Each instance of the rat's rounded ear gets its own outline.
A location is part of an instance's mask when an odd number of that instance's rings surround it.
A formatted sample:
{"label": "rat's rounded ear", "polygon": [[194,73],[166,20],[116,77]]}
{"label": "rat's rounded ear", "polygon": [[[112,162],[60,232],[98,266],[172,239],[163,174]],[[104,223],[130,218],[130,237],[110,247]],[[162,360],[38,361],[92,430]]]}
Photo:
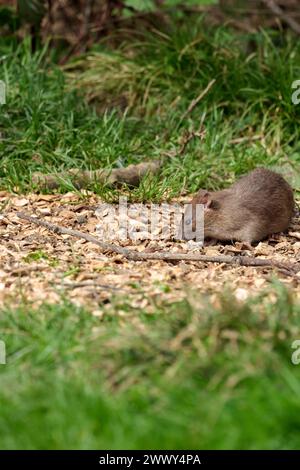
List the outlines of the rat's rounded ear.
{"label": "rat's rounded ear", "polygon": [[207,209],[211,207],[212,201],[211,194],[207,191],[203,190],[199,190],[197,194],[197,203],[202,204],[203,204],[205,209]]}

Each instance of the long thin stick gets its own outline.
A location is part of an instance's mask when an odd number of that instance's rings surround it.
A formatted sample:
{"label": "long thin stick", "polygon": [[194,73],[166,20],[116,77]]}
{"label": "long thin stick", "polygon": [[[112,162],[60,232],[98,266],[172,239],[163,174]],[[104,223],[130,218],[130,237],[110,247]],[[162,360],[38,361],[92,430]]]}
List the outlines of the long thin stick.
{"label": "long thin stick", "polygon": [[120,254],[126,258],[135,261],[153,260],[172,261],[185,261],[222,263],[243,266],[266,267],[275,267],[282,269],[286,272],[290,271],[295,272],[295,269],[293,265],[276,262],[271,260],[244,256],[213,256],[196,254],[160,252],[152,253],[144,253],[135,251],[112,244],[101,241],[91,235],[75,230],[52,224],[42,219],[34,217],[22,212],[18,212],[17,214],[19,218],[45,228],[57,234],[65,234],[83,239],[99,246],[102,250]]}
{"label": "long thin stick", "polygon": [[186,118],[188,114],[192,112],[193,110],[197,105],[209,91],[216,81],[216,79],[212,79],[208,84],[206,88],[194,99],[191,102],[188,108],[184,113],[181,118],[180,121],[181,122]]}
{"label": "long thin stick", "polygon": [[279,7],[274,0],[263,0],[263,2],[273,13],[273,14],[277,16],[293,30],[296,34],[300,35],[300,26],[291,16],[286,13]]}

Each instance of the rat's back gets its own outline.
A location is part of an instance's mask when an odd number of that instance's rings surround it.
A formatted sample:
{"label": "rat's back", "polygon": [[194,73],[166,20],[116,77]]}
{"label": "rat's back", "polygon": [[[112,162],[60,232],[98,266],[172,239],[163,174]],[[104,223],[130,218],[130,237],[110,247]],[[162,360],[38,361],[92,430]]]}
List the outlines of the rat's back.
{"label": "rat's back", "polygon": [[261,232],[265,235],[283,231],[289,226],[294,210],[294,200],[292,188],[282,176],[270,170],[263,168],[257,168],[237,181],[232,187],[241,208],[247,209],[255,218],[260,227]]}
{"label": "rat's back", "polygon": [[279,174],[271,170],[264,168],[257,168],[239,179],[236,183],[233,184],[232,188],[245,198],[251,200],[255,203],[261,204],[262,202],[268,203],[270,197],[275,196],[276,198],[281,197],[286,198],[294,207],[294,201],[292,189],[285,179]]}

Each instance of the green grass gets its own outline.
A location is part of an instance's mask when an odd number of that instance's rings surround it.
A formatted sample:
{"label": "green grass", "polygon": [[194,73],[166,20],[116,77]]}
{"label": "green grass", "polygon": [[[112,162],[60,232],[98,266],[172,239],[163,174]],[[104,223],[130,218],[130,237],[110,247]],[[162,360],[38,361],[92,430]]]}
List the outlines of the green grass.
{"label": "green grass", "polygon": [[[25,302],[17,309],[8,305],[0,311],[0,338],[7,344],[8,364],[0,367],[0,420],[1,448],[174,448],[244,448],[297,448],[299,444],[299,367],[291,365],[291,343],[299,337],[299,303],[279,284],[275,284],[266,293],[241,305],[227,294],[213,307],[206,297],[189,296],[189,301],[170,304],[153,303],[152,313],[131,306],[124,299],[114,298],[105,306],[100,303],[101,319],[63,300],[55,306],[44,305],[35,310]],[[130,199],[160,201],[184,191],[195,191],[199,186],[215,189],[223,187],[239,175],[259,165],[275,167],[293,177],[299,190],[299,107],[291,104],[292,82],[300,77],[300,43],[291,37],[269,32],[236,35],[225,27],[210,31],[197,20],[164,31],[148,33],[138,40],[128,39],[115,50],[103,43],[62,69],[55,62],[55,55],[46,47],[32,56],[27,39],[22,43],[0,39],[0,79],[7,83],[7,104],[0,108],[0,188],[23,192],[36,190],[29,181],[33,171],[51,172],[71,168],[117,167],[164,156],[165,163],[160,177],[144,179],[139,187],[129,192]],[[205,127],[205,139],[193,138],[181,156],[178,152],[187,133],[198,129],[201,121]],[[186,118],[182,119],[191,102],[203,91],[212,79],[217,80],[209,92]],[[106,199],[117,199],[119,192],[108,187],[94,184],[91,188]],[[26,258],[27,263],[45,258],[43,251],[36,251]],[[73,187],[68,180],[59,189],[63,192]],[[75,272],[75,265],[65,275]]]}
{"label": "green grass", "polygon": [[5,340],[8,354],[7,364],[0,366],[1,381],[0,396],[0,428],[2,449],[121,448],[258,449],[298,448],[299,442],[299,419],[300,367],[291,364],[292,342],[300,337],[299,321],[300,305],[280,284],[273,284],[272,295],[266,293],[242,305],[233,300],[228,294],[220,298],[217,307],[213,307],[206,298],[191,294],[190,300],[171,304],[157,303],[152,306],[152,313],[131,307],[124,299],[114,298],[109,306],[100,306],[104,316],[100,319],[66,302],[55,306],[43,305],[37,311],[25,305],[17,309],[6,308],[1,310],[1,339]]}
{"label": "green grass", "polygon": [[[56,66],[46,48],[32,56],[27,42],[17,46],[3,46],[0,76],[8,84],[7,103],[1,107],[0,124],[2,138],[0,144],[1,171],[1,188],[32,190],[30,175],[33,171],[58,171],[72,167],[83,168],[116,167],[163,156],[171,152],[174,157],[166,157],[162,175],[154,180],[149,178],[137,189],[129,194],[136,200],[153,199],[159,200],[178,194],[184,189],[193,191],[202,186],[212,189],[220,188],[232,181],[235,177],[259,165],[270,166],[287,166],[294,175],[298,173],[300,164],[299,141],[299,107],[291,104],[292,82],[300,76],[300,44],[291,38],[265,32],[249,35],[235,35],[225,28],[210,31],[203,27],[202,22],[197,21],[163,33],[148,33],[140,40],[127,40],[117,51],[105,46],[96,46],[94,51],[68,65],[64,71]],[[177,155],[183,136],[189,131],[198,129],[201,120],[205,123],[206,139],[193,138],[182,155]],[[186,118],[181,119],[192,100],[200,94],[212,79],[217,80],[210,91]],[[115,194],[108,187],[94,185],[93,190],[110,199]],[[70,189],[70,182],[66,182],[60,190]]]}

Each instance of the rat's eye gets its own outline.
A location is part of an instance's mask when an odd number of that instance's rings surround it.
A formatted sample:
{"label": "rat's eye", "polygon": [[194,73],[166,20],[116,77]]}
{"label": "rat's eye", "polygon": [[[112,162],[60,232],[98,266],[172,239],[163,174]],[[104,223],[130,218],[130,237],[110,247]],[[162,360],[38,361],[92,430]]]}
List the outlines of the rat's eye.
{"label": "rat's eye", "polygon": [[190,225],[192,221],[190,218],[185,221],[185,225]]}

